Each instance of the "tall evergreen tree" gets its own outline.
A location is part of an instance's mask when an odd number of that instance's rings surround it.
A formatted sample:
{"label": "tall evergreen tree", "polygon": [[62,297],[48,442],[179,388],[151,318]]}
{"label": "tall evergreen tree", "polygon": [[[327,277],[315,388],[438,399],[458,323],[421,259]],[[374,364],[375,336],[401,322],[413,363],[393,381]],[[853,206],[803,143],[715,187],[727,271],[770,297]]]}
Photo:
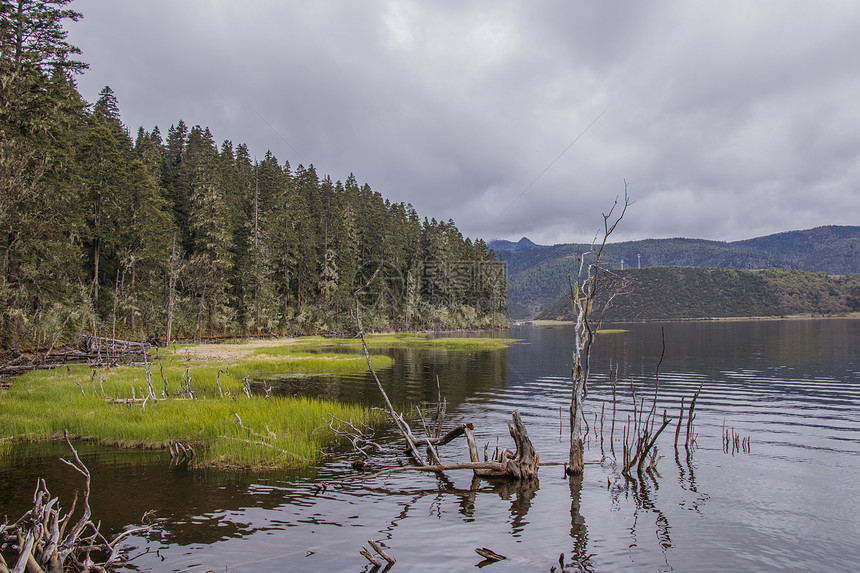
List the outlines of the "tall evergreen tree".
{"label": "tall evergreen tree", "polygon": [[0,285],[0,350],[18,350],[23,343],[38,345],[67,322],[97,326],[109,318],[120,335],[140,336],[164,328],[169,338],[207,333],[308,331],[317,328],[352,328],[348,315],[354,289],[380,268],[370,289],[380,295],[368,313],[368,323],[380,328],[468,326],[493,323],[489,316],[504,312],[504,277],[497,272],[487,279],[480,269],[497,269],[497,257],[481,242],[464,238],[452,221],[420,220],[411,205],[392,203],[350,174],[343,184],[317,172],[312,164],[292,170],[269,153],[257,164],[244,144],[235,147],[227,140],[217,149],[209,130],[177,121],[163,141],[160,131],[140,128],[133,142],[122,122],[116,94],[106,85],[89,113],[72,80],[86,65],[73,59],[78,50],[68,43],[61,23],[81,16],[67,7],[71,0],[0,0]]}
{"label": "tall evergreen tree", "polygon": [[113,91],[109,86],[105,86],[100,92],[99,97],[93,107],[93,115],[101,117],[110,129],[119,148],[127,160],[131,160],[132,141],[127,129],[122,122],[117,97]]}
{"label": "tall evergreen tree", "polygon": [[188,168],[192,172],[191,209],[189,224],[193,243],[191,259],[195,297],[199,304],[195,337],[199,335],[205,325],[210,337],[216,335],[216,326],[222,333],[228,329],[235,315],[229,303],[230,273],[233,266],[233,254],[231,250],[231,232],[226,187],[225,174],[218,171],[218,155],[210,131],[196,126],[189,133],[186,152]]}
{"label": "tall evergreen tree", "polygon": [[[83,119],[83,102],[74,87],[72,76],[87,67],[72,57],[81,52],[66,41],[66,33],[62,26],[64,20],[78,20],[82,15],[65,7],[71,0],[48,1],[20,0],[0,2],[0,346],[15,351],[27,340],[39,342],[42,326],[50,315],[65,314],[73,307],[74,280],[79,267],[74,248],[75,206],[70,187],[70,160],[76,135]],[[55,281],[45,281],[47,276],[55,276]]]}
{"label": "tall evergreen tree", "polygon": [[160,133],[156,126],[152,132],[147,132],[140,126],[134,145],[134,158],[140,160],[144,165],[154,185],[158,188],[161,195],[164,196],[165,192],[162,185],[162,167],[164,151]]}
{"label": "tall evergreen tree", "polygon": [[77,164],[81,172],[81,196],[86,207],[87,219],[84,238],[89,248],[93,306],[98,312],[105,302],[100,300],[100,289],[103,284],[112,284],[118,267],[121,244],[121,231],[126,228],[131,218],[128,208],[128,177],[127,165],[121,149],[103,116],[94,113],[89,127],[78,151]]}
{"label": "tall evergreen tree", "polygon": [[[259,201],[267,206],[263,214],[260,230],[261,243],[261,256],[267,256],[271,266],[270,280],[273,286],[274,296],[278,299],[280,322],[288,329],[294,300],[292,286],[294,281],[297,246],[300,237],[296,216],[298,197],[293,184],[293,178],[288,165],[282,171],[276,160],[268,156],[259,164],[257,181]],[[265,260],[261,258],[259,263],[261,272],[266,269],[262,266]]]}
{"label": "tall evergreen tree", "polygon": [[321,222],[320,182],[313,164],[305,168],[299,165],[293,178],[296,194],[295,192],[292,208],[292,224],[300,240],[294,245],[295,261],[295,306],[297,314],[301,315],[304,304],[315,299],[323,255],[323,243],[320,231]]}
{"label": "tall evergreen tree", "polygon": [[179,241],[183,251],[190,252],[192,245],[192,234],[189,226],[191,209],[191,175],[185,160],[188,135],[188,129],[184,121],[179,120],[177,124],[169,128],[164,150],[164,158],[162,166],[162,186],[175,222],[179,231]]}
{"label": "tall evergreen tree", "polygon": [[127,208],[131,215],[126,224],[121,230],[120,264],[124,279],[123,283],[128,285],[122,294],[129,328],[133,336],[137,334],[137,317],[141,318],[148,334],[154,330],[153,322],[163,317],[162,286],[166,281],[168,262],[164,255],[174,228],[165,203],[152,179],[149,171],[141,160],[135,160],[129,165],[127,181]]}

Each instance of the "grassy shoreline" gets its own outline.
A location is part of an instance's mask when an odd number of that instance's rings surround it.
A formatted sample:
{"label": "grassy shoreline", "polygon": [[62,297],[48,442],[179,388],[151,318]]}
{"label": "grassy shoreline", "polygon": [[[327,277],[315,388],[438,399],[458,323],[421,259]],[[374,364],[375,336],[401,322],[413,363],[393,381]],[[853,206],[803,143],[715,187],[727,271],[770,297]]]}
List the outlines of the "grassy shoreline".
{"label": "grassy shoreline", "polygon": [[[96,369],[83,365],[31,372],[14,379],[9,387],[0,391],[0,443],[33,442],[54,440],[66,430],[74,437],[123,448],[166,449],[172,441],[195,447],[197,467],[264,469],[300,468],[316,462],[323,447],[337,438],[324,420],[330,415],[355,423],[375,423],[380,415],[360,406],[305,398],[248,396],[244,380],[276,374],[330,374],[367,372],[368,368],[358,339],[307,338],[244,341],[237,343],[178,346],[150,354],[148,367],[138,365]],[[453,351],[504,348],[509,340],[462,338],[430,338],[424,335],[374,335],[367,338],[369,348],[428,347]],[[379,354],[370,354],[374,370],[391,367],[392,358]]]}

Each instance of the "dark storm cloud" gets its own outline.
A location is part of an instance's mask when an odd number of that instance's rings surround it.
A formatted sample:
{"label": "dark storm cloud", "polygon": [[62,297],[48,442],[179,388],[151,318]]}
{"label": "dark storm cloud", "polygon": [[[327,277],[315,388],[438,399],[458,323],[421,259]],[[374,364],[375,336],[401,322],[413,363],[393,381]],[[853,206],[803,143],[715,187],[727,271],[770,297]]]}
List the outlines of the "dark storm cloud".
{"label": "dark storm cloud", "polygon": [[351,172],[393,201],[412,202],[423,216],[454,220],[468,236],[519,238],[524,234],[541,243],[590,239],[626,179],[635,202],[617,238],[687,236],[730,240],[825,224],[858,224],[860,214],[860,68],[854,63],[859,50],[860,6],[853,2],[537,2],[235,2],[183,1],[111,2],[80,0],[74,5],[86,18],[71,27],[71,40],[80,46],[92,69],[80,79],[81,90],[92,101],[105,83],[116,91],[128,127],[159,125],[163,133],[179,119],[210,126],[216,139],[246,143],[259,158],[267,149],[292,165],[313,163],[320,172],[342,180]]}

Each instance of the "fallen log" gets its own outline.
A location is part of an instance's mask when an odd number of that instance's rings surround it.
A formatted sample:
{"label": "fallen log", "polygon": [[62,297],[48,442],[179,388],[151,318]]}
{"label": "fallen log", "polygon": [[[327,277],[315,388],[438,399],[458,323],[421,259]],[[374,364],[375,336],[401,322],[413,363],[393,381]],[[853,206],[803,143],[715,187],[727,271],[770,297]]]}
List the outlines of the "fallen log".
{"label": "fallen log", "polygon": [[469,469],[474,470],[494,470],[500,473],[505,465],[497,462],[464,462],[459,463],[431,465],[413,466],[405,466],[394,468],[389,468],[372,474],[351,476],[344,479],[347,480],[356,479],[367,480],[385,475],[409,471],[418,471],[436,473],[448,471]]}

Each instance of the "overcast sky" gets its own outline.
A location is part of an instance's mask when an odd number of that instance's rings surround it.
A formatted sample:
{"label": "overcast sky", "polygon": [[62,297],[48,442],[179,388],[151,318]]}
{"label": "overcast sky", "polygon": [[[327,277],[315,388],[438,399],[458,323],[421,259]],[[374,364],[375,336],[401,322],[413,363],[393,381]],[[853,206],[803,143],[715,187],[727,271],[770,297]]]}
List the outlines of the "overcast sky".
{"label": "overcast sky", "polygon": [[259,159],[270,149],[282,163],[314,165],[319,173],[343,180],[351,173],[394,202],[411,202],[422,216],[454,220],[464,235],[517,240],[524,235],[541,244],[591,240],[616,196],[623,193],[626,178],[634,204],[613,239],[680,237],[734,240],[829,224],[860,225],[860,1],[841,1],[557,1],[553,2],[449,1],[78,0],[72,4],[85,18],[67,27],[91,67],[78,81],[84,97],[93,103],[104,84],[114,88],[125,123],[134,135],[138,127],[167,129],[179,120],[209,127],[217,141],[245,142]]}

